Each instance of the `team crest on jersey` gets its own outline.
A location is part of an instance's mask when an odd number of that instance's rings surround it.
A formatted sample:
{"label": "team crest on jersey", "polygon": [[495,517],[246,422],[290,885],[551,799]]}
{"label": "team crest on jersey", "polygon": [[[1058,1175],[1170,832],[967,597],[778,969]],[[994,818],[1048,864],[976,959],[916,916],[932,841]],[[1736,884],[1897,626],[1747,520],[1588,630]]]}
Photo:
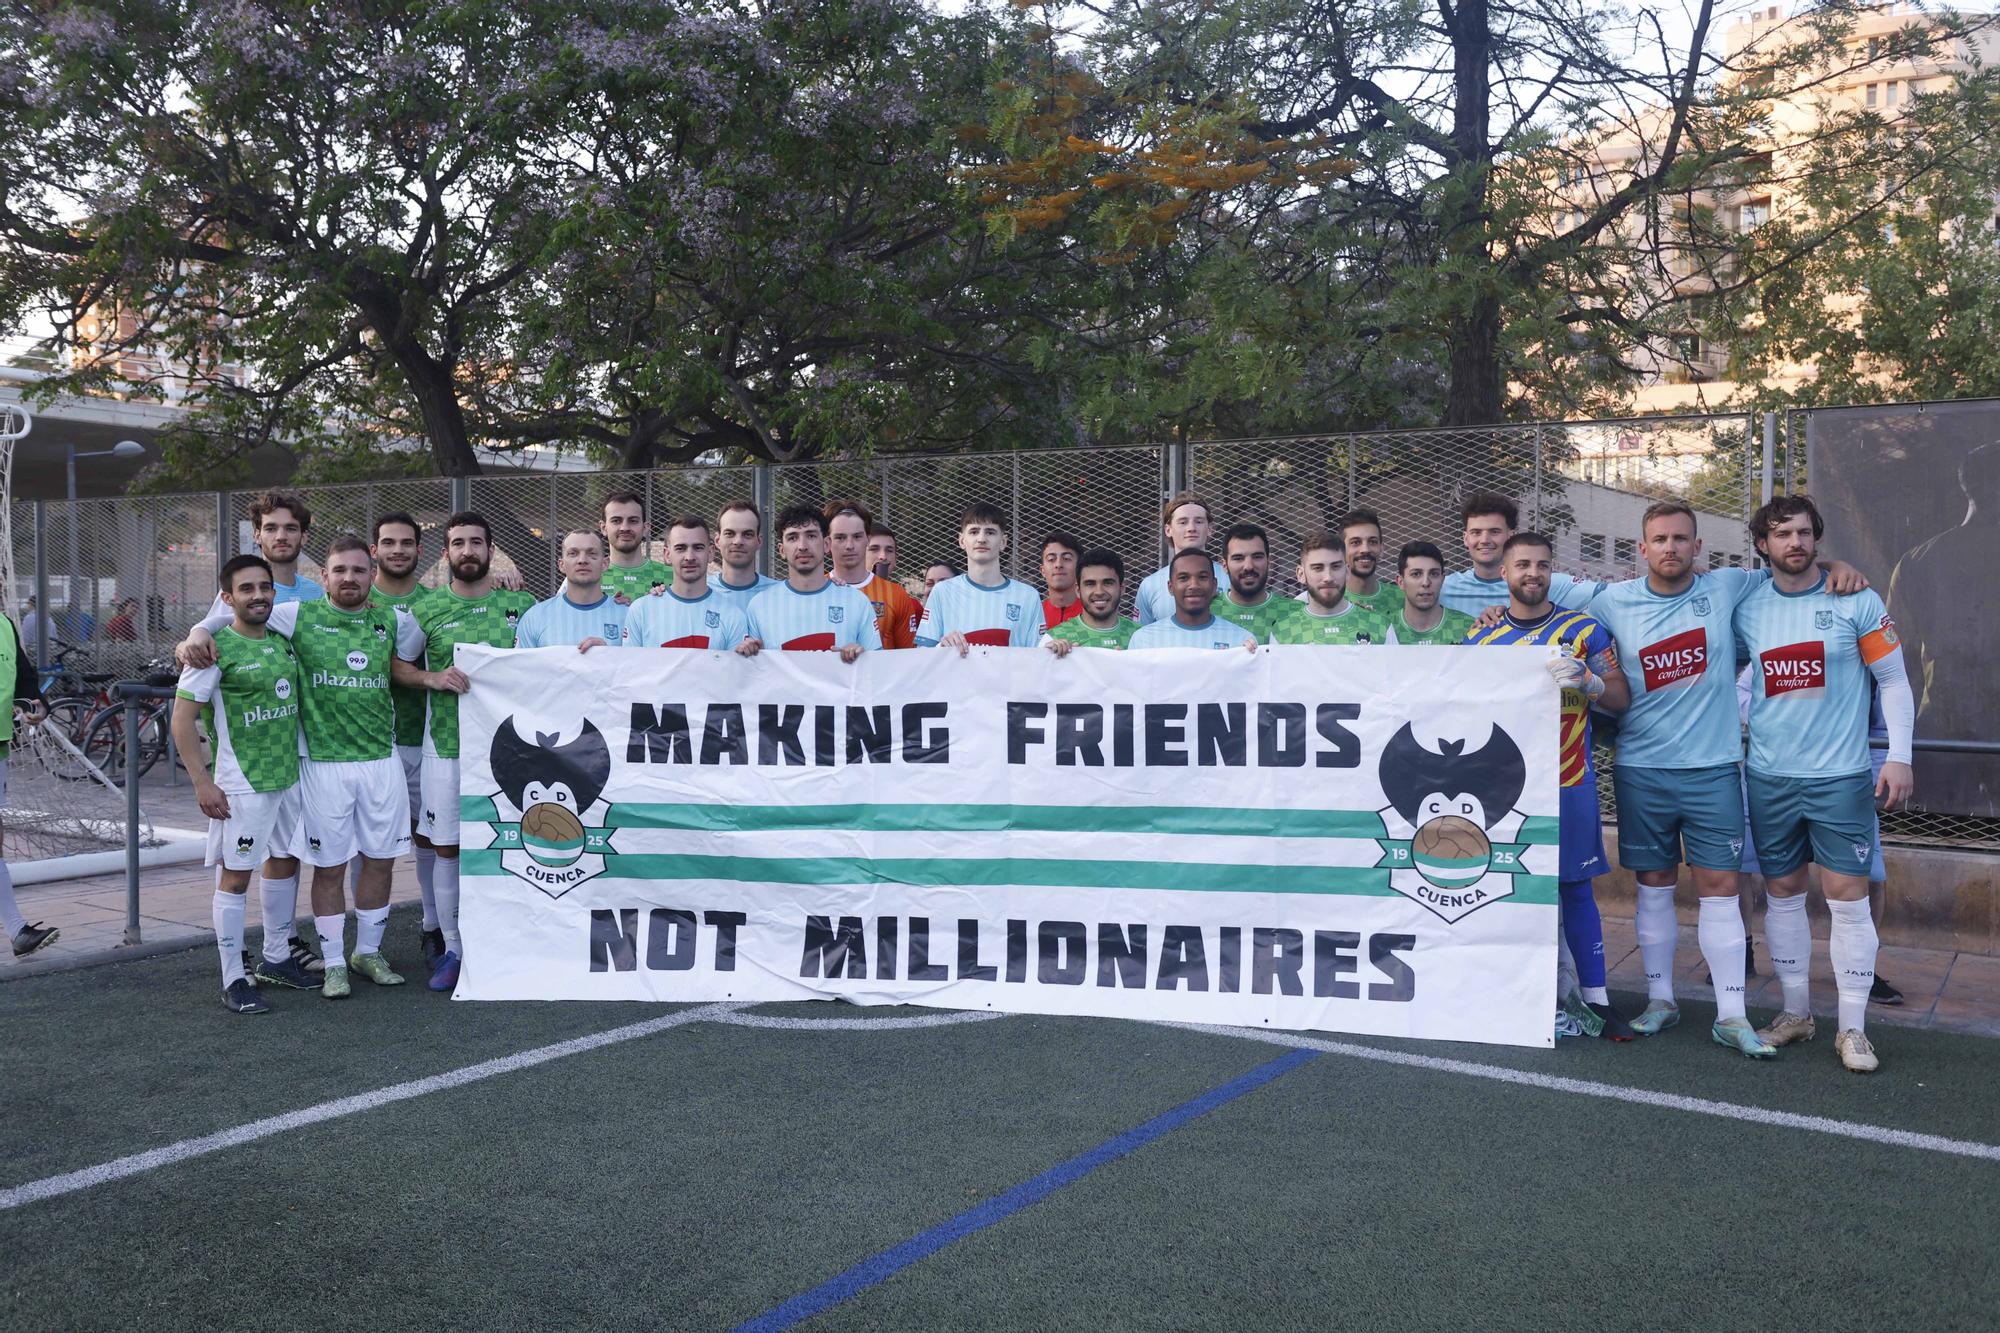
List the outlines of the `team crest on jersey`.
{"label": "team crest on jersey", "polygon": [[1694,597],[1689,604],[1690,610],[1697,616],[1706,616],[1710,614],[1712,608],[1710,598],[1705,594]]}
{"label": "team crest on jersey", "polygon": [[1008,603],[1005,608],[1007,618],[1011,621],[1019,621],[1021,614],[1021,609],[1018,604]]}
{"label": "team crest on jersey", "polygon": [[1523,861],[1531,846],[1522,837],[1527,816],[1515,807],[1526,784],[1525,759],[1510,735],[1495,725],[1479,749],[1467,751],[1467,739],[1440,739],[1437,750],[1423,745],[1407,722],[1385,746],[1378,764],[1379,781],[1389,804],[1377,813],[1385,835],[1377,840],[1382,854],[1375,867],[1390,870],[1390,886],[1450,924],[1515,892],[1514,876],[1529,872]]}
{"label": "team crest on jersey", "polygon": [[1823,632],[1833,630],[1835,619],[1834,614],[1831,610],[1820,610],[1815,613],[1815,628]]}
{"label": "team crest on jersey", "polygon": [[712,609],[704,611],[704,624],[706,628],[711,629],[719,628],[721,617],[719,611]]}
{"label": "team crest on jersey", "polygon": [[827,609],[829,622],[835,624],[842,624],[844,617],[844,607],[837,605],[830,605]]}
{"label": "team crest on jersey", "polygon": [[1355,639],[1358,644],[1372,644],[1372,637],[1367,631],[1361,631],[1356,634]]}
{"label": "team crest on jersey", "polygon": [[517,610],[510,609],[505,612],[505,617],[509,625],[513,626],[517,625],[520,618],[520,612]]}
{"label": "team crest on jersey", "polygon": [[599,799],[610,775],[610,757],[603,734],[587,719],[574,739],[560,744],[560,733],[535,733],[533,744],[521,737],[511,716],[498,727],[489,752],[490,768],[499,791],[491,796],[497,814],[504,803],[518,813],[514,820],[496,820],[490,850],[500,851],[502,867],[555,900],[604,871],[606,853],[612,853],[611,830],[583,822]]}
{"label": "team crest on jersey", "polygon": [[373,631],[378,640],[386,641],[388,636],[387,627],[380,623],[373,625]]}
{"label": "team crest on jersey", "polygon": [[623,635],[623,628],[620,624],[613,622],[603,622],[604,636],[608,641],[617,641]]}

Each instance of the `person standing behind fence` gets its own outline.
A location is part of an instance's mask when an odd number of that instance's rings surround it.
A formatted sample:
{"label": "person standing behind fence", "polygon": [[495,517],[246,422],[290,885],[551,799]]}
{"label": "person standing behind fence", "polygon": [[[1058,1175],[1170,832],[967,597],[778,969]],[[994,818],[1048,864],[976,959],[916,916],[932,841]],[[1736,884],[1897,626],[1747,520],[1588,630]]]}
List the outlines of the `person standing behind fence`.
{"label": "person standing behind fence", "polygon": [[1130,651],[1175,648],[1218,650],[1241,648],[1254,652],[1259,645],[1255,635],[1243,628],[1213,614],[1212,606],[1217,592],[1212,560],[1204,549],[1190,549],[1176,553],[1167,566],[1170,576],[1168,587],[1176,602],[1174,615],[1137,628],[1128,645]]}
{"label": "person standing behind fence", "polygon": [[1082,613],[1047,629],[1041,643],[1061,658],[1078,646],[1125,650],[1139,627],[1134,620],[1120,616],[1118,608],[1123,596],[1125,572],[1121,558],[1107,548],[1085,552],[1078,563]]}
{"label": "person standing behind fence", "polygon": [[[199,806],[210,819],[206,864],[218,867],[212,914],[222,972],[225,1007],[236,1013],[259,1014],[270,1008],[244,974],[245,896],[251,871],[262,861],[267,886],[274,871],[288,871],[295,892],[298,863],[293,842],[299,835],[300,674],[291,644],[266,629],[276,596],[270,565],[260,556],[241,555],[225,563],[218,582],[232,621],[216,633],[214,664],[182,670],[171,724],[179,756],[191,774]],[[271,900],[266,897],[264,959],[256,968],[259,981],[301,989],[316,989],[322,981],[285,953],[283,926],[273,929]],[[204,719],[213,742],[214,772],[203,761],[196,720]]]}
{"label": "person standing behind fence", "polygon": [[[24,722],[39,724],[47,715],[30,649],[10,618],[0,615],[0,679],[12,679],[14,703],[20,706]],[[9,867],[4,857],[4,827],[0,827],[0,923],[11,941],[13,955],[20,959],[57,940],[60,929],[26,921],[18,908]],[[14,734],[14,709],[10,707],[0,719],[0,808],[5,805],[7,771]]]}
{"label": "person standing behind fence", "polygon": [[1303,542],[1296,575],[1307,597],[1298,610],[1275,620],[1272,639],[1276,644],[1333,646],[1394,644],[1396,640],[1388,619],[1346,600],[1347,579],[1344,549],[1338,533],[1323,531],[1309,535]]}
{"label": "person standing behind fence", "polygon": [[[536,603],[523,614],[516,631],[515,646],[521,648],[622,644],[629,607],[613,597],[602,581],[607,565],[606,543],[601,533],[579,529],[563,534],[558,564],[564,577],[563,589],[554,596]],[[649,590],[639,595],[644,599],[652,596]]]}
{"label": "person standing behind fence", "polygon": [[464,951],[459,931],[459,729],[458,696],[467,692],[471,683],[453,661],[459,643],[513,648],[519,620],[533,603],[525,592],[497,587],[491,574],[492,548],[489,523],[481,514],[467,511],[452,515],[445,523],[445,557],[451,571],[450,584],[421,599],[413,616],[399,624],[396,664],[391,679],[429,690],[419,827],[436,849],[435,889],[445,950],[431,974],[429,989],[446,993],[456,986]]}
{"label": "person standing behind fence", "polygon": [[[1206,549],[1213,532],[1209,508],[1206,502],[1192,493],[1184,492],[1171,497],[1162,507],[1163,533],[1168,551],[1177,553],[1187,549]],[[1171,573],[1171,561],[1143,578],[1135,598],[1135,616],[1140,625],[1170,618],[1176,613],[1176,602],[1168,586]],[[1218,589],[1226,593],[1230,587],[1229,576],[1220,563],[1215,563],[1213,572]]]}
{"label": "person standing behind fence", "polygon": [[[1516,532],[1519,509],[1513,500],[1490,491],[1470,494],[1461,506],[1464,546],[1473,568],[1447,574],[1441,599],[1447,608],[1476,617],[1487,607],[1507,607],[1511,598],[1502,568],[1504,545]],[[1605,585],[1599,582],[1579,580],[1559,570],[1551,574],[1546,599],[1555,607],[1582,609]]]}
{"label": "person standing behind fence", "polygon": [[972,645],[1031,647],[1040,643],[1044,628],[1041,599],[1029,585],[1004,575],[1000,562],[1008,541],[1004,515],[996,506],[976,501],[961,514],[958,542],[967,557],[967,572],[938,584],[927,600],[916,635],[917,647],[943,646],[957,649],[962,657]]}
{"label": "person standing behind fence", "polygon": [[[435,898],[436,852],[416,826],[421,809],[421,779],[427,691],[391,682],[391,698],[394,716],[396,752],[404,774],[412,832],[413,856],[421,900],[421,948],[427,971],[445,952]],[[417,581],[423,535],[416,518],[401,510],[377,518],[370,551],[375,571],[370,600],[383,606],[414,612],[417,603],[432,591]]]}
{"label": "person standing behind fence", "polygon": [[751,601],[746,619],[748,635],[738,651],[750,655],[765,647],[786,651],[831,651],[839,653],[843,662],[852,663],[865,651],[882,647],[871,604],[857,590],[832,582],[826,570],[825,522],[818,508],[803,503],[786,508],[778,517],[780,552],[789,569],[785,581],[774,581]]}
{"label": "person standing behind fence", "polygon": [[662,595],[644,597],[627,609],[623,647],[684,648],[703,650],[736,650],[752,656],[756,651],[755,641],[747,641],[747,618],[706,581],[712,547],[709,521],[699,516],[691,515],[674,519],[667,532],[667,549],[673,581]]}
{"label": "person standing behind fence", "polygon": [[1389,619],[1399,645],[1462,645],[1473,627],[1470,615],[1443,607],[1440,601],[1444,577],[1442,552],[1432,543],[1419,541],[1406,544],[1399,553],[1398,566],[1404,603]]}
{"label": "person standing behind fence", "polygon": [[1084,612],[1078,585],[1082,549],[1077,539],[1065,532],[1057,531],[1045,537],[1041,546],[1040,571],[1044,589],[1043,612],[1045,627],[1052,628]]}
{"label": "person standing behind fence", "polygon": [[1246,630],[1263,643],[1273,643],[1277,622],[1302,613],[1300,602],[1273,597],[1270,592],[1269,540],[1265,530],[1255,524],[1237,523],[1224,532],[1224,564],[1230,583],[1228,590],[1215,597],[1210,605],[1215,615]]}
{"label": "person standing behind fence", "polygon": [[1403,590],[1395,583],[1380,578],[1379,568],[1384,547],[1380,518],[1373,510],[1356,508],[1341,520],[1340,529],[1347,566],[1346,599],[1355,605],[1374,612],[1393,624],[1404,600]]}
{"label": "person standing behind fence", "polygon": [[602,576],[602,587],[620,604],[628,604],[671,582],[671,572],[666,565],[649,557],[650,526],[641,497],[636,492],[622,491],[606,497],[602,509],[602,533],[608,544],[609,563]]}
{"label": "person standing behind fence", "polygon": [[821,513],[825,522],[835,581],[860,591],[874,609],[878,632],[885,649],[906,649],[914,646],[914,635],[923,607],[890,578],[870,570],[866,560],[869,544],[868,533],[874,526],[871,513],[856,500],[838,499],[827,502]]}
{"label": "person standing behind fence", "polygon": [[721,566],[707,575],[708,586],[747,619],[752,599],[781,581],[760,573],[757,566],[762,547],[761,516],[755,505],[746,498],[725,503],[718,515],[715,530],[715,550]]}
{"label": "person standing behind fence", "polygon": [[[252,527],[252,540],[272,571],[274,605],[323,598],[326,592],[319,582],[298,572],[304,542],[310,530],[311,514],[302,496],[293,492],[269,490],[257,494],[247,510]],[[212,604],[210,614],[227,613],[225,600],[219,595]]]}

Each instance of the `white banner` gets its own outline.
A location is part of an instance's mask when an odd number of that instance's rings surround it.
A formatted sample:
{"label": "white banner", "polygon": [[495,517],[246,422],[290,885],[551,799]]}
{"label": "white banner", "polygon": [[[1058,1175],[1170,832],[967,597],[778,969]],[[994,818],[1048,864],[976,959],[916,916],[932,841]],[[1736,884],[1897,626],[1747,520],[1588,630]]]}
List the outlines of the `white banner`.
{"label": "white banner", "polygon": [[1249,652],[972,650],[874,652],[847,666],[831,653],[716,654],[684,650],[459,649],[472,688],[461,704],[463,999],[813,1000],[1194,1021],[1550,1046],[1555,1001],[1558,697],[1539,648],[1285,647]]}

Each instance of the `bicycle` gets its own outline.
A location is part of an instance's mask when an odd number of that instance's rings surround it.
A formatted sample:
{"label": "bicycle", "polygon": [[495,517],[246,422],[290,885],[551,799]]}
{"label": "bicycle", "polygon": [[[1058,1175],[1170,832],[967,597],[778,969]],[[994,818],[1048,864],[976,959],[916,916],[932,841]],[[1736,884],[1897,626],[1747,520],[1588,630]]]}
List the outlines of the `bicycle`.
{"label": "bicycle", "polygon": [[[112,700],[85,719],[77,746],[82,755],[121,787],[126,781],[127,759],[125,721],[126,703]],[[169,748],[173,698],[141,700],[138,705],[137,748],[133,759],[139,778],[149,772]],[[144,683],[155,686],[172,686],[178,678],[167,663],[158,660],[148,663]]]}

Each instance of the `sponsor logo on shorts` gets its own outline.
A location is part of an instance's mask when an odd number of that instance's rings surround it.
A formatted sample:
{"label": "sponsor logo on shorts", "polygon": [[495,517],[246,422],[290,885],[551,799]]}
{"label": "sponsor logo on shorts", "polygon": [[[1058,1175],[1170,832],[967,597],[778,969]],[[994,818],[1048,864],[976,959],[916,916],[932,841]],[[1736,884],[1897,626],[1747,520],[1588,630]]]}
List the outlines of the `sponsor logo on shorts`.
{"label": "sponsor logo on shorts", "polygon": [[316,851],[321,850],[322,846],[321,839],[315,836],[308,836],[308,844],[311,849]]}
{"label": "sponsor logo on shorts", "polygon": [[1740,857],[1742,853],[1744,845],[1744,840],[1739,838],[1728,839],[1732,856]]}
{"label": "sponsor logo on shorts", "polygon": [[1798,691],[1823,690],[1826,682],[1825,647],[1823,642],[1815,640],[1770,649],[1759,654],[1758,665],[1767,698]]}
{"label": "sponsor logo on shorts", "polygon": [[1643,647],[1639,653],[1645,689],[1650,692],[1700,677],[1704,673],[1707,663],[1707,638],[1705,629],[1694,628]]}
{"label": "sponsor logo on shorts", "polygon": [[1871,844],[1851,844],[1852,848],[1858,861],[1865,862],[1870,859],[1872,848]]}

